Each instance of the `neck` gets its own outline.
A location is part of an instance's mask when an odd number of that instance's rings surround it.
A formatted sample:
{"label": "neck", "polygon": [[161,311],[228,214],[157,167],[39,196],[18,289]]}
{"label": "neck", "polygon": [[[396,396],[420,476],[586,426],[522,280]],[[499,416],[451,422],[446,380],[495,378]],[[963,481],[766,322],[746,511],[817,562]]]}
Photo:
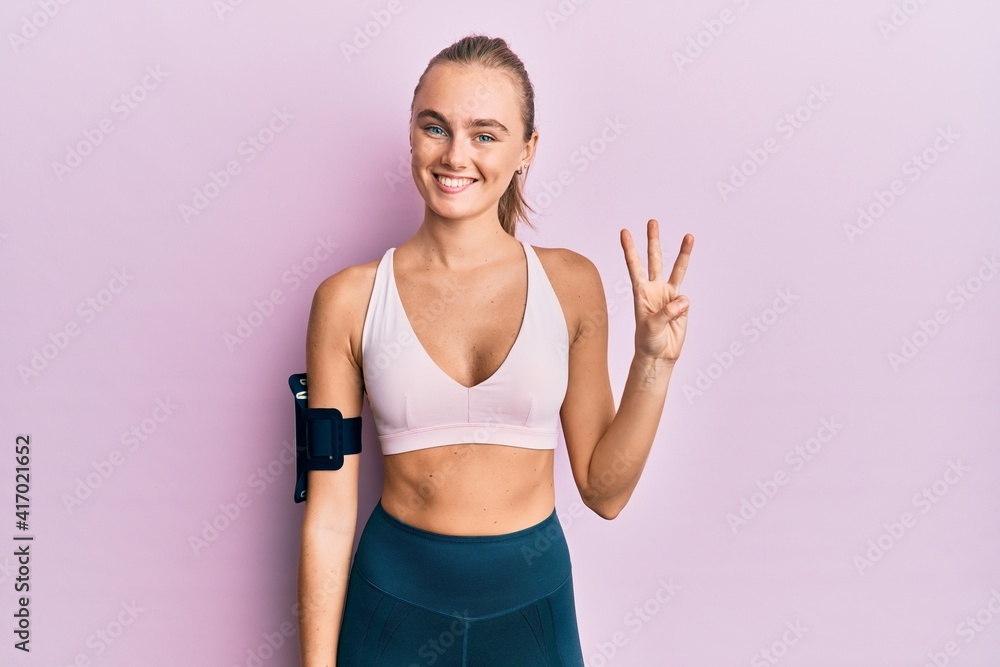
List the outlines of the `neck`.
{"label": "neck", "polygon": [[497,260],[508,253],[513,245],[521,243],[502,229],[495,211],[492,216],[485,214],[477,218],[459,219],[442,218],[428,208],[422,223],[412,238],[415,248],[425,261],[448,270],[462,271],[479,267]]}

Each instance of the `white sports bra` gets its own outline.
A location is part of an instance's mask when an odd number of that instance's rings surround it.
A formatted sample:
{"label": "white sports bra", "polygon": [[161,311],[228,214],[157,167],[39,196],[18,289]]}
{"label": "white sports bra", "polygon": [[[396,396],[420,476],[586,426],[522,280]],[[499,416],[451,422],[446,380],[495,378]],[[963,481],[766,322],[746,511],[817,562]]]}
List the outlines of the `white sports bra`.
{"label": "white sports bra", "polygon": [[385,456],[432,447],[463,443],[497,444],[532,449],[556,449],[559,414],[568,386],[568,328],[562,307],[532,246],[521,241],[527,261],[527,298],[521,328],[504,362],[488,379],[467,388],[443,372],[420,344],[404,311],[396,286],[393,268],[394,247],[388,249],[378,265],[362,333],[362,372],[380,446]]}

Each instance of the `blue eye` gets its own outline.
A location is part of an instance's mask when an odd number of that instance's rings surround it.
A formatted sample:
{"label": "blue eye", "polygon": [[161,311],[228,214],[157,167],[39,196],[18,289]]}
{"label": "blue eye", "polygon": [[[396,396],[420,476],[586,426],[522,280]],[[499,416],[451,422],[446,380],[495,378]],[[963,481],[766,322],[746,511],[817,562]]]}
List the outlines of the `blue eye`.
{"label": "blue eye", "polygon": [[478,135],[477,139],[482,138],[489,139],[489,141],[485,142],[479,142],[482,143],[491,143],[495,141],[495,140],[492,136],[483,134],[485,135]]}
{"label": "blue eye", "polygon": [[444,131],[440,127],[436,126],[427,126],[429,127],[425,128],[429,133],[435,134],[434,130],[439,130],[444,135]]}

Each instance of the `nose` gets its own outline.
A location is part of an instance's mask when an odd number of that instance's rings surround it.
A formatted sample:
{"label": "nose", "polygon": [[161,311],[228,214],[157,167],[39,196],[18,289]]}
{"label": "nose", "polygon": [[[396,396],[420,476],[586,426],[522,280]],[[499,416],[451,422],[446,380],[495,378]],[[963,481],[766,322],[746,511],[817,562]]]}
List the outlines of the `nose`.
{"label": "nose", "polygon": [[441,158],[443,164],[458,170],[467,166],[467,148],[464,142],[460,138],[450,137],[445,147]]}

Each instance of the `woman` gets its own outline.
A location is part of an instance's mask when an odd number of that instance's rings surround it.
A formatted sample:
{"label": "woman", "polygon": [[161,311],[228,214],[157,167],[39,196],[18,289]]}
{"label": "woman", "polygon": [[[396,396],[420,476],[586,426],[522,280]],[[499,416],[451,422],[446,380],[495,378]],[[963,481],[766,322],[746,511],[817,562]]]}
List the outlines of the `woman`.
{"label": "woman", "polygon": [[514,238],[516,222],[526,216],[521,184],[536,148],[533,89],[522,64],[502,40],[473,35],[456,42],[431,60],[414,90],[410,129],[413,179],[426,205],[422,224],[411,238],[376,261],[346,268],[325,280],[315,292],[307,335],[308,401],[311,407],[338,408],[346,420],[361,415],[362,392],[368,395],[384,459],[385,479],[382,496],[366,523],[352,566],[351,556],[358,504],[358,456],[347,455],[340,470],[308,471],[309,496],[303,519],[299,582],[302,665],[366,665],[518,665],[583,665],[568,551],[554,508],[553,459],[560,419],[574,478],[584,502],[601,517],[612,520],[623,509],[638,481],[658,425],[671,372],[683,342],[689,301],[678,293],[694,239],[686,234],[668,282],[662,279],[657,221],[648,221],[649,279],[627,229],[620,234],[635,297],[636,351],[617,414],[607,369],[607,310],[602,282],[594,264],[579,254],[560,248],[535,248]]}

